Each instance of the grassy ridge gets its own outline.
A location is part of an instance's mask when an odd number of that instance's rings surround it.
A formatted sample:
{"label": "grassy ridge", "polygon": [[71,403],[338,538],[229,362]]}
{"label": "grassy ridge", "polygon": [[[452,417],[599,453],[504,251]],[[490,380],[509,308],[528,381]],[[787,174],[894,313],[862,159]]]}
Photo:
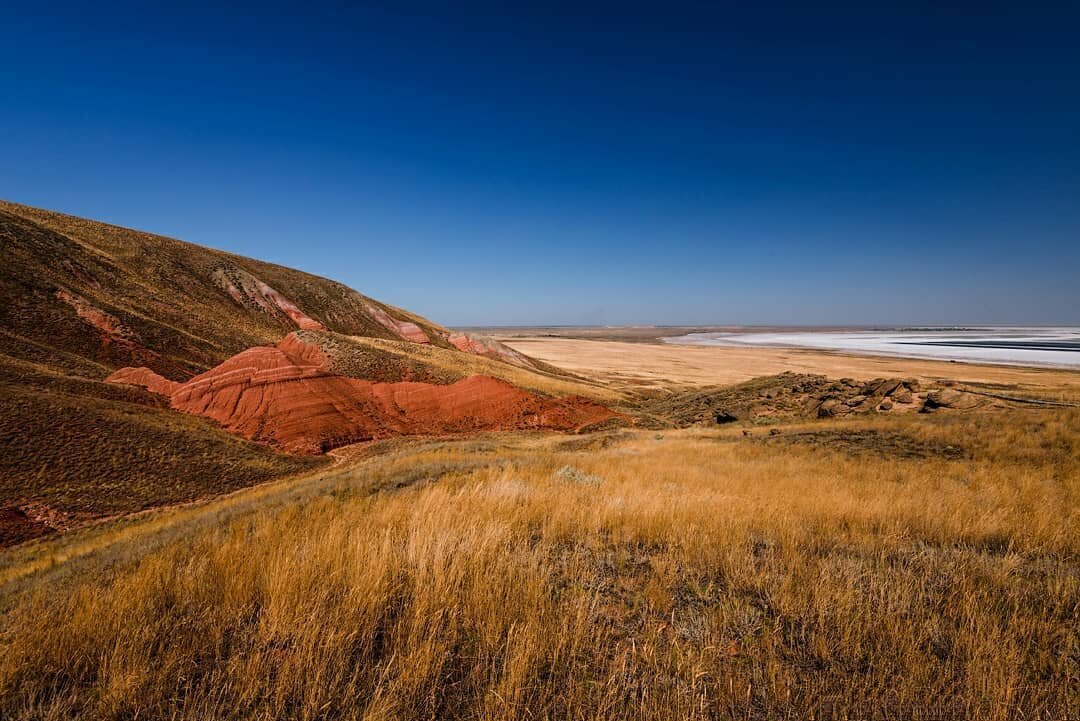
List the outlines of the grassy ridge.
{"label": "grassy ridge", "polygon": [[[836,425],[857,439],[900,438],[929,451],[917,458],[888,458],[856,441],[839,450],[721,431],[629,432],[579,439],[511,435],[407,448],[332,472],[333,484],[284,508],[258,510],[197,532],[105,573],[88,571],[62,590],[48,585],[20,597],[4,618],[0,638],[0,707],[12,718],[663,718],[896,718],[1075,718],[1080,594],[1080,413],[1056,411],[927,418],[867,418]],[[933,449],[961,447],[965,453],[936,455]]]}
{"label": "grassy ridge", "polygon": [[528,368],[465,352],[399,341],[307,331],[300,331],[298,337],[324,347],[331,359],[331,369],[340,374],[362,379],[390,382],[409,380],[448,384],[472,375],[486,375],[506,381],[524,389],[550,396],[579,395],[610,403],[621,399],[623,394],[598,384],[556,369]]}
{"label": "grassy ridge", "polygon": [[[467,370],[533,381],[559,394],[595,386],[559,377],[556,371],[501,370],[502,364],[455,351],[445,336],[450,331],[408,312],[372,300],[339,283],[296,270],[118,226],[0,201],[0,386],[0,546],[18,542],[27,504],[35,504],[37,517],[96,517],[192,500],[312,467],[310,459],[290,459],[223,433],[210,423],[163,410],[164,400],[133,389],[108,386],[100,382],[119,366],[147,366],[174,380],[186,379],[251,346],[276,343],[298,326],[283,310],[248,293],[264,282],[335,333],[317,334],[341,338],[371,336],[372,346],[353,345],[358,365],[375,366],[388,359],[412,376],[440,376]],[[433,343],[421,351],[410,351],[397,333],[384,326],[385,316],[419,325]]]}
{"label": "grassy ridge", "polygon": [[[108,369],[129,365],[148,365],[174,379],[183,379],[253,345],[274,343],[297,326],[284,314],[252,304],[242,305],[228,296],[218,277],[222,273],[247,274],[268,284],[333,331],[392,339],[399,337],[376,320],[371,308],[420,325],[434,343],[449,347],[443,335],[447,330],[405,311],[374,301],[339,283],[307,273],[157,235],[48,211],[0,201],[0,235],[5,247],[5,264],[0,274],[0,325],[6,332],[0,336],[0,352],[74,371],[72,355]],[[58,290],[69,291],[120,322],[131,345],[101,342],[100,334],[55,295]]]}

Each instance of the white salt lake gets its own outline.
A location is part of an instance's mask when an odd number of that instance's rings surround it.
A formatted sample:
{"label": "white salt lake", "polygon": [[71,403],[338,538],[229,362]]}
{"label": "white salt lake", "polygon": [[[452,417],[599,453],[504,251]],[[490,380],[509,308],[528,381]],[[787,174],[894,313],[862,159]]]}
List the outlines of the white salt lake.
{"label": "white salt lake", "polygon": [[879,330],[758,332],[753,331],[696,333],[663,339],[668,343],[695,345],[783,347],[828,350],[873,355],[883,355],[998,364],[1080,368],[1080,327],[981,327],[977,328],[926,328]]}

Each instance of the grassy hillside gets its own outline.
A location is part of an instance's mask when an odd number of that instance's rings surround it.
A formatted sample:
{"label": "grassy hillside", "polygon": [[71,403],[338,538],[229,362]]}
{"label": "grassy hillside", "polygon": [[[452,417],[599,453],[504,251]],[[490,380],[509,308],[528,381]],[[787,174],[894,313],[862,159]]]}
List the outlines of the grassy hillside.
{"label": "grassy hillside", "polygon": [[[228,287],[252,289],[260,281],[297,306],[304,314],[335,332],[391,339],[400,338],[375,317],[381,311],[395,320],[417,323],[435,344],[449,347],[442,328],[426,320],[370,299],[339,283],[298,271],[160,236],[0,201],[0,234],[4,264],[0,271],[0,352],[20,359],[32,358],[53,367],[104,377],[109,370],[128,365],[146,365],[176,380],[205,369],[250,346],[275,342],[298,325],[280,307],[256,300],[254,292],[231,298]],[[103,317],[117,328],[111,338],[91,321]]]}
{"label": "grassy hillside", "polygon": [[[10,598],[0,631],[0,705],[11,719],[230,718],[437,719],[576,718],[603,719],[808,718],[1063,719],[1077,716],[1080,474],[1080,413],[1008,411],[993,415],[872,417],[813,424],[855,439],[841,447],[727,430],[623,431],[580,439],[512,435],[400,447],[280,491],[224,523],[195,527],[154,552],[132,538],[129,560],[89,561],[61,588],[49,580]],[[897,441],[926,453],[889,455]]]}
{"label": "grassy hillside", "polygon": [[[161,397],[99,382],[120,366],[146,366],[172,380],[184,380],[252,346],[274,344],[299,327],[314,337],[333,339],[346,350],[342,362],[353,376],[379,379],[379,373],[409,373],[414,379],[447,382],[480,371],[551,394],[590,393],[596,387],[564,376],[542,364],[522,369],[453,349],[448,330],[406,311],[379,303],[339,283],[298,271],[152,234],[0,201],[0,397],[5,411],[0,419],[0,547],[83,520],[216,494],[311,466],[312,461],[293,459],[224,434],[214,423],[168,411]],[[431,342],[423,346],[402,340],[420,333]]]}
{"label": "grassy hillside", "polygon": [[237,438],[204,419],[180,414],[165,407],[162,398],[127,386],[116,386],[51,372],[25,364],[0,360],[0,448],[0,506],[44,505],[61,527],[95,517],[186,501],[317,466],[319,461],[287,456]]}

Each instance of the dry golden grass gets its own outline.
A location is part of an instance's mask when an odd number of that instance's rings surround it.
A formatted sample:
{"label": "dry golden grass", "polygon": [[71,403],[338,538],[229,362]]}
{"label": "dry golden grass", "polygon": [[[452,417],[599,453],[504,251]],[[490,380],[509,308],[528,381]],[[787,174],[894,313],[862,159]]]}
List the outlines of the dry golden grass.
{"label": "dry golden grass", "polygon": [[1055,397],[1080,399],[1080,371],[975,364],[928,360],[852,355],[812,350],[745,347],[696,346],[545,337],[529,338],[512,336],[498,338],[504,343],[529,356],[588,377],[603,378],[613,387],[668,388],[673,384],[685,386],[732,384],[787,371],[866,380],[878,377],[917,377],[925,381],[951,379],[968,383],[1002,385],[1038,392],[1051,392]]}
{"label": "dry golden grass", "polygon": [[[864,439],[904,437],[931,450],[925,458],[895,459],[873,443],[848,445],[845,453],[781,439],[732,431],[696,429],[663,434],[623,431],[583,438],[510,434],[458,441],[387,444],[387,451],[278,488],[272,498],[229,516],[221,504],[156,547],[133,536],[126,550],[86,560],[80,573],[63,577],[49,572],[7,599],[0,635],[0,718],[588,719],[797,718],[1070,719],[1078,714],[1080,570],[1080,415],[1075,411],[1011,412],[990,415],[868,418],[826,426]],[[945,445],[964,449],[963,457],[933,455]],[[259,488],[239,492],[235,504],[262,492]]]}

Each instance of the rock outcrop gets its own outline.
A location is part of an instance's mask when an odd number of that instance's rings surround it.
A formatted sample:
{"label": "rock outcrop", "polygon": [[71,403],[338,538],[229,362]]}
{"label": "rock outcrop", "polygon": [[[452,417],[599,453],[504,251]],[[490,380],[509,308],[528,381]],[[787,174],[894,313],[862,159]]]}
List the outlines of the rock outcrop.
{"label": "rock outcrop", "polygon": [[428,344],[432,341],[417,324],[412,322],[399,320],[372,304],[367,304],[366,310],[377,322],[406,340],[421,344]]}
{"label": "rock outcrop", "polygon": [[146,367],[124,368],[113,373],[106,378],[106,382],[133,385],[142,387],[154,393],[169,396],[181,387],[181,383],[167,379]]}
{"label": "rock outcrop", "polygon": [[305,313],[293,302],[261,280],[249,273],[233,265],[217,268],[213,274],[214,281],[235,301],[242,306],[257,308],[271,315],[282,314],[291,320],[298,328],[306,330],[325,330],[325,326]]}
{"label": "rock outcrop", "polygon": [[483,356],[525,367],[532,367],[533,365],[529,358],[507,346],[491,338],[460,332],[448,334],[447,339],[455,348],[461,351]]}
{"label": "rock outcrop", "polygon": [[[916,378],[878,378],[866,381],[844,378],[833,380],[821,375],[783,373],[726,387],[694,389],[658,399],[644,407],[645,415],[659,425],[669,421],[679,426],[695,424],[723,424],[741,421],[759,423],[775,419],[813,418],[832,419],[871,413],[898,413],[950,411],[963,411],[1005,406],[1010,400],[1005,398],[949,386],[947,381],[927,387]],[[1022,399],[1010,399],[1017,402],[1033,402]]]}
{"label": "rock outcrop", "polygon": [[952,388],[946,388],[934,391],[927,394],[922,411],[929,412],[941,409],[968,410],[981,406],[984,400],[976,395]]}
{"label": "rock outcrop", "polygon": [[613,418],[616,414],[599,404],[582,398],[551,399],[534,394],[495,378],[475,375],[447,385],[417,382],[380,383],[341,376],[327,370],[321,349],[291,334],[276,346],[261,346],[248,349],[184,383],[170,381],[147,369],[123,369],[110,376],[109,381],[137,385],[167,396],[173,409],[214,419],[231,432],[293,452],[318,453],[349,443],[398,435],[436,434],[494,430],[540,429],[575,430]]}

